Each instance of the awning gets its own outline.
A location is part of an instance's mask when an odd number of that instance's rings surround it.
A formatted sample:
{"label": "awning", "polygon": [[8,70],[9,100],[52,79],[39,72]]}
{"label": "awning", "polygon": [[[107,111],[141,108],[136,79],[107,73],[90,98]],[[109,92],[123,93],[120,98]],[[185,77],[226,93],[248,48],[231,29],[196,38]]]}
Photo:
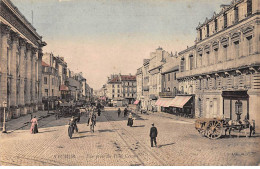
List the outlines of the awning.
{"label": "awning", "polygon": [[192,96],[176,96],[169,104],[168,106],[174,107],[183,108],[184,105],[190,100]]}
{"label": "awning", "polygon": [[134,103],[136,106],[139,102],[139,100],[136,100]]}
{"label": "awning", "polygon": [[65,85],[60,85],[60,91],[68,91],[69,90],[67,86]]}
{"label": "awning", "polygon": [[169,107],[169,102],[170,104],[173,99],[167,98],[160,98],[160,100],[159,98],[155,104],[156,105],[164,107]]}

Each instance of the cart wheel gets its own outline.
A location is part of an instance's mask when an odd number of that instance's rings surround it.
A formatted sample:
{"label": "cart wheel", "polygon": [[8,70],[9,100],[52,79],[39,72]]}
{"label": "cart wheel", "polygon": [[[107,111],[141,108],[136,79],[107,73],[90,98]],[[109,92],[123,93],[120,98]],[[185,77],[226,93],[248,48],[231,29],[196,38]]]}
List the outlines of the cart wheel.
{"label": "cart wheel", "polygon": [[208,126],[207,132],[206,136],[211,139],[216,139],[220,137],[221,137],[223,129],[223,124],[219,121],[211,121]]}

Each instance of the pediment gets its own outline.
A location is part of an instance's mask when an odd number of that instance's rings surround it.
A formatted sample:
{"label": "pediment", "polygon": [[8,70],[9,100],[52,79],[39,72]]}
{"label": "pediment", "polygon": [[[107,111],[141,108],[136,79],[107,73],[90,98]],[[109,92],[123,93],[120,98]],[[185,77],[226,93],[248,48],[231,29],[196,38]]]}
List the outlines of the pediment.
{"label": "pediment", "polygon": [[252,25],[248,26],[244,28],[242,28],[243,35],[244,34],[246,34],[253,31],[254,30],[254,26],[250,26]]}

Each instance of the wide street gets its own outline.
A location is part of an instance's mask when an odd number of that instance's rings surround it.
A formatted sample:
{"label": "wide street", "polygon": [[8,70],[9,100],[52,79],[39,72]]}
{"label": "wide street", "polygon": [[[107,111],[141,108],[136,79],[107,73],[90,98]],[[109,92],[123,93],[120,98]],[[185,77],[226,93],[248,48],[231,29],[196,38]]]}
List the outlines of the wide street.
{"label": "wide street", "polygon": [[[116,108],[105,108],[100,117],[97,117],[97,124],[95,128],[95,132],[91,133],[89,128],[86,124],[87,119],[85,115],[81,118],[79,125],[78,123],[79,133],[73,134],[73,139],[69,139],[67,131],[67,125],[69,118],[62,118],[56,121],[54,115],[39,121],[39,133],[34,135],[29,133],[29,127],[6,134],[1,134],[0,145],[0,165],[27,165],[31,166],[38,165],[48,166],[57,165],[88,165],[107,166],[116,165],[130,166],[143,165],[225,165],[259,165],[260,141],[259,135],[249,138],[242,136],[238,139],[235,135],[231,138],[225,137],[215,140],[211,140],[205,137],[200,136],[194,128],[194,120],[190,119],[179,119],[175,116],[167,114],[157,113],[151,114],[134,114],[135,119],[133,128],[126,125],[126,118],[117,116]],[[150,147],[149,131],[152,123],[154,123],[158,130],[158,147]]]}

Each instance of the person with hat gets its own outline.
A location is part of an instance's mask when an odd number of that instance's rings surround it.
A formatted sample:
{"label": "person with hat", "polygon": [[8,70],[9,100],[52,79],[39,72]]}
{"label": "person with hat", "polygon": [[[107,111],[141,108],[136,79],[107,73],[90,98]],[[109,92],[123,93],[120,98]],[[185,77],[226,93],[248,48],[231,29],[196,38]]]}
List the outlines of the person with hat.
{"label": "person with hat", "polygon": [[152,147],[153,147],[153,143],[154,141],[156,148],[157,146],[157,142],[156,141],[157,133],[158,135],[157,129],[154,125],[154,123],[152,123],[152,126],[150,130],[151,146]]}

